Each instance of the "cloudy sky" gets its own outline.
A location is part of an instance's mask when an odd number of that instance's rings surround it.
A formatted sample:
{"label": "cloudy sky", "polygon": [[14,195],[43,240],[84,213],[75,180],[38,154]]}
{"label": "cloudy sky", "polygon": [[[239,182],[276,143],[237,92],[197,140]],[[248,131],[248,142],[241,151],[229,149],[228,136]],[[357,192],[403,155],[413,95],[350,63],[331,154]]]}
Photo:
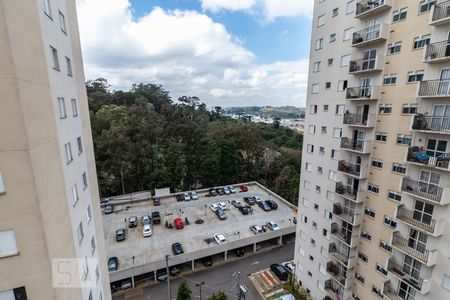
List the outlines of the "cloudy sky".
{"label": "cloudy sky", "polygon": [[305,102],[313,0],[77,0],[78,14],[85,69],[86,79],[107,78],[113,89],[128,90],[132,83],[155,83],[163,85],[175,99],[182,95],[197,96],[209,106],[217,105],[224,106],[270,105],[277,106],[286,105],[303,106]]}

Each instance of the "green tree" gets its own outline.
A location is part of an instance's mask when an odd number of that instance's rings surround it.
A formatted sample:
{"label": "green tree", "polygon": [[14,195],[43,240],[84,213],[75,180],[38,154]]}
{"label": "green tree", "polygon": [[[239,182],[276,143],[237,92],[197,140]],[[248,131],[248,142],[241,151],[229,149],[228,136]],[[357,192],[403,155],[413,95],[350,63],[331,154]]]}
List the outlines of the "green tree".
{"label": "green tree", "polygon": [[184,281],[186,280],[182,281],[178,289],[177,296],[176,300],[191,300],[192,291],[190,289],[186,281]]}
{"label": "green tree", "polygon": [[220,291],[218,292],[213,294],[207,299],[210,300],[226,300],[228,299],[226,294],[222,291]]}

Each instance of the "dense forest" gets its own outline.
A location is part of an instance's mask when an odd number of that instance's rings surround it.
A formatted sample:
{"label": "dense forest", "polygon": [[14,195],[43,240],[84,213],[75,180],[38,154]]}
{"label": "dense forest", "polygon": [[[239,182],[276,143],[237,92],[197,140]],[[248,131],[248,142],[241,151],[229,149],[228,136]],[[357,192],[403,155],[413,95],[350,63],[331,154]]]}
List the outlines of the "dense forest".
{"label": "dense forest", "polygon": [[106,196],[164,187],[169,187],[174,192],[255,180],[265,185],[290,201],[296,203],[298,196],[302,135],[290,129],[268,124],[257,124],[242,120],[237,120],[221,115],[220,106],[211,111],[196,97],[181,97],[175,102],[162,86],[151,84],[134,84],[129,91],[111,91],[106,79],[98,79],[86,83],[89,104],[97,168],[101,195]]}

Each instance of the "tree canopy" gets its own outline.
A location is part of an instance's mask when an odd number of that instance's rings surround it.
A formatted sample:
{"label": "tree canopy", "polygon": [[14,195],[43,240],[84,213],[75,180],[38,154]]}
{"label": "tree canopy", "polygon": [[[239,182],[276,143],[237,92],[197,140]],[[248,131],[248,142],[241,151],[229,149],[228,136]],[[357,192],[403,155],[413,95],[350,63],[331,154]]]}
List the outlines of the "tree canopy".
{"label": "tree canopy", "polygon": [[189,287],[186,281],[184,280],[183,280],[180,285],[178,289],[177,296],[176,300],[190,300],[192,299],[191,294],[192,296],[192,292]]}

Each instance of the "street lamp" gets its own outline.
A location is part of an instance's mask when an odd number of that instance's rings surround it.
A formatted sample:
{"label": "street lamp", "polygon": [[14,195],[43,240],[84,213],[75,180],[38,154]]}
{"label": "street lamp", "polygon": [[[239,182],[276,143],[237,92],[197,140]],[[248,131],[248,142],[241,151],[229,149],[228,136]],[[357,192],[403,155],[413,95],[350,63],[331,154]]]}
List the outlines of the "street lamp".
{"label": "street lamp", "polygon": [[196,283],[195,286],[199,288],[199,290],[200,300],[202,300],[202,285],[205,285],[205,282],[203,281],[199,283]]}

